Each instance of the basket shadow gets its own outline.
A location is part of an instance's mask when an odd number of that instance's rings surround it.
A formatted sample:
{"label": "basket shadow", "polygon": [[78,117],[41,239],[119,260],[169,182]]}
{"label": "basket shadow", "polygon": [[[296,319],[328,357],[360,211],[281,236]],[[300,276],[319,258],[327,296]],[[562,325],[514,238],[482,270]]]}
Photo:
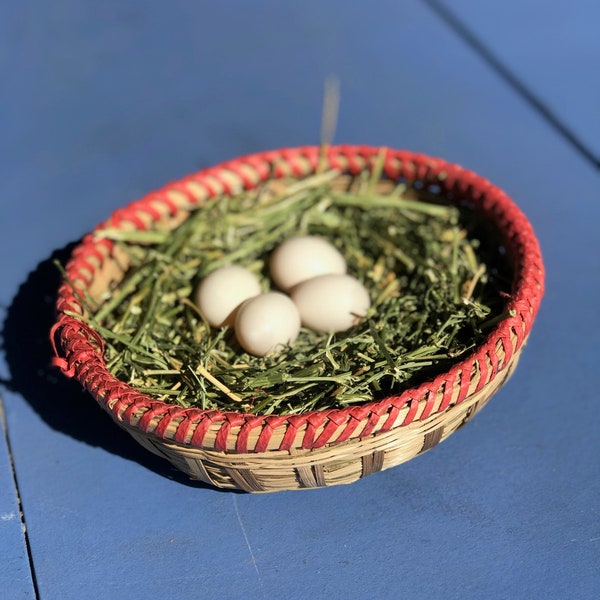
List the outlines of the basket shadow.
{"label": "basket shadow", "polygon": [[48,334],[55,320],[55,301],[60,281],[60,273],[54,261],[66,262],[77,242],[73,242],[53,252],[51,256],[39,263],[21,285],[10,305],[1,331],[3,347],[11,378],[1,383],[8,389],[21,395],[44,421],[53,429],[92,446],[102,448],[111,453],[136,462],[159,475],[191,487],[217,489],[202,482],[191,480],[165,460],[149,452],[141,446],[125,431],[118,427],[93,399],[76,381],[67,379],[50,363],[53,354]]}

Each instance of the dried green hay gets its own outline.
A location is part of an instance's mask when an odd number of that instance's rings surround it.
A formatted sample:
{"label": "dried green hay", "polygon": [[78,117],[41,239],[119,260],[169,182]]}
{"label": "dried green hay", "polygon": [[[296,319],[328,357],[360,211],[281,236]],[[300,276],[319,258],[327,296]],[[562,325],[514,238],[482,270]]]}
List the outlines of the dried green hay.
{"label": "dried green hay", "polygon": [[[436,190],[382,180],[377,171],[354,178],[334,172],[321,173],[302,180],[276,180],[234,197],[221,197],[205,203],[174,231],[126,231],[106,228],[95,235],[110,238],[129,256],[131,265],[124,279],[96,305],[87,299],[86,322],[105,340],[105,359],[108,370],[121,380],[156,399],[186,407],[264,414],[290,414],[362,403],[393,394],[442,372],[481,343],[492,325],[503,317],[511,279],[508,267],[493,233],[486,227],[476,211],[438,196]],[[238,263],[260,276],[264,289],[269,289],[268,260],[271,251],[284,239],[303,234],[323,235],[345,255],[349,271],[370,290],[372,306],[366,318],[354,328],[341,334],[324,335],[303,329],[295,344],[263,359],[241,351],[231,329],[211,329],[190,300],[200,279],[219,266]]]}

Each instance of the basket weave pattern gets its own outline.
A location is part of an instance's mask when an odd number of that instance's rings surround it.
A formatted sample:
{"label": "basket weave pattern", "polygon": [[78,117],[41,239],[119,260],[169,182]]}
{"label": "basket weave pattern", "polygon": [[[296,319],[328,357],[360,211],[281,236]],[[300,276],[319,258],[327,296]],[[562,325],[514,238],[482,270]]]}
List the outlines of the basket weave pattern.
{"label": "basket weave pattern", "polygon": [[[501,190],[476,174],[442,160],[404,151],[386,150],[383,173],[387,178],[441,187],[441,195],[460,199],[474,206],[498,229],[514,270],[513,291],[506,304],[512,315],[501,321],[474,353],[430,381],[382,400],[348,408],[318,411],[301,415],[259,415],[183,408],[152,399],[113,377],[107,370],[103,358],[103,344],[99,335],[69,313],[84,313],[78,294],[98,297],[121,279],[128,265],[114,243],[91,232],[74,251],[66,269],[70,284],[64,283],[59,290],[56,321],[51,336],[57,355],[54,362],[67,376],[76,378],[114,419],[148,449],[170,460],[173,465],[193,477],[220,487],[257,491],[274,491],[348,483],[366,475],[399,464],[436,445],[472,417],[512,372],[531,328],[543,294],[543,267],[538,243],[526,217]],[[254,154],[208,169],[171,184],[118,211],[96,228],[146,229],[176,227],[208,199],[253,189],[267,180],[289,177],[301,178],[314,174],[323,159],[317,146]],[[381,149],[362,146],[329,147],[325,156],[328,167],[353,176],[371,169]]]}

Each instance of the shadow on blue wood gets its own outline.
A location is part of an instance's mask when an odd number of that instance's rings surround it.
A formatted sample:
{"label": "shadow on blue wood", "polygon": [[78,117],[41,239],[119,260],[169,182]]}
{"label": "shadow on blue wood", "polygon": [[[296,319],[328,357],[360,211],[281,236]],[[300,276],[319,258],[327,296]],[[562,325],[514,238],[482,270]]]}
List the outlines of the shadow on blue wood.
{"label": "shadow on blue wood", "polygon": [[3,383],[9,389],[20,394],[50,427],[83,442],[136,462],[158,474],[192,487],[207,487],[202,483],[191,480],[174,468],[165,460],[145,450],[124,431],[119,428],[97,405],[95,401],[76,381],[67,379],[51,364],[52,352],[49,334],[55,315],[54,303],[60,280],[60,272],[54,261],[63,263],[67,260],[76,241],[54,252],[31,272],[19,288],[8,310],[2,329],[3,344],[11,378]]}

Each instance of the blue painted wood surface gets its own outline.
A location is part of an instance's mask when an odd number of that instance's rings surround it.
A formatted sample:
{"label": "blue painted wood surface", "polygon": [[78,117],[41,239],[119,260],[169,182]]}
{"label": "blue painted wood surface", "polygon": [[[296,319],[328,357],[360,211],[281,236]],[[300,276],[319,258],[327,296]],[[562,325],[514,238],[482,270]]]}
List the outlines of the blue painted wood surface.
{"label": "blue painted wood surface", "polygon": [[[35,599],[33,582],[27,552],[19,504],[8,447],[4,433],[4,417],[0,413],[0,459],[0,589],[7,598],[23,600]],[[0,397],[0,412],[2,409],[2,403]]]}
{"label": "blue painted wood surface", "polygon": [[520,2],[483,2],[476,0],[426,0],[441,16],[454,25],[458,33],[475,44],[481,43],[491,55],[485,57],[505,72],[509,83],[519,90],[525,99],[546,114],[554,130],[578,147],[586,159],[600,167],[600,47],[598,31],[600,20],[600,8],[596,0],[524,0]]}
{"label": "blue painted wood surface", "polygon": [[[598,598],[600,553],[600,444],[597,433],[600,414],[595,381],[599,296],[597,172],[495,73],[425,3],[411,2],[200,3],[170,2],[43,3],[39,0],[5,9],[2,70],[5,93],[1,101],[4,133],[0,142],[0,236],[2,271],[4,403],[39,595],[44,600],[139,598],[426,598],[471,599]],[[332,72],[342,79],[342,102],[337,141],[406,147],[461,163],[502,186],[526,212],[540,238],[548,272],[548,292],[516,374],[474,421],[434,450],[408,463],[345,487],[259,496],[222,492],[186,481],[166,464],[142,450],[75,385],[48,367],[47,335],[58,277],[51,260],[65,258],[70,244],[121,205],[192,171],[247,152],[318,142],[323,79]]]}

